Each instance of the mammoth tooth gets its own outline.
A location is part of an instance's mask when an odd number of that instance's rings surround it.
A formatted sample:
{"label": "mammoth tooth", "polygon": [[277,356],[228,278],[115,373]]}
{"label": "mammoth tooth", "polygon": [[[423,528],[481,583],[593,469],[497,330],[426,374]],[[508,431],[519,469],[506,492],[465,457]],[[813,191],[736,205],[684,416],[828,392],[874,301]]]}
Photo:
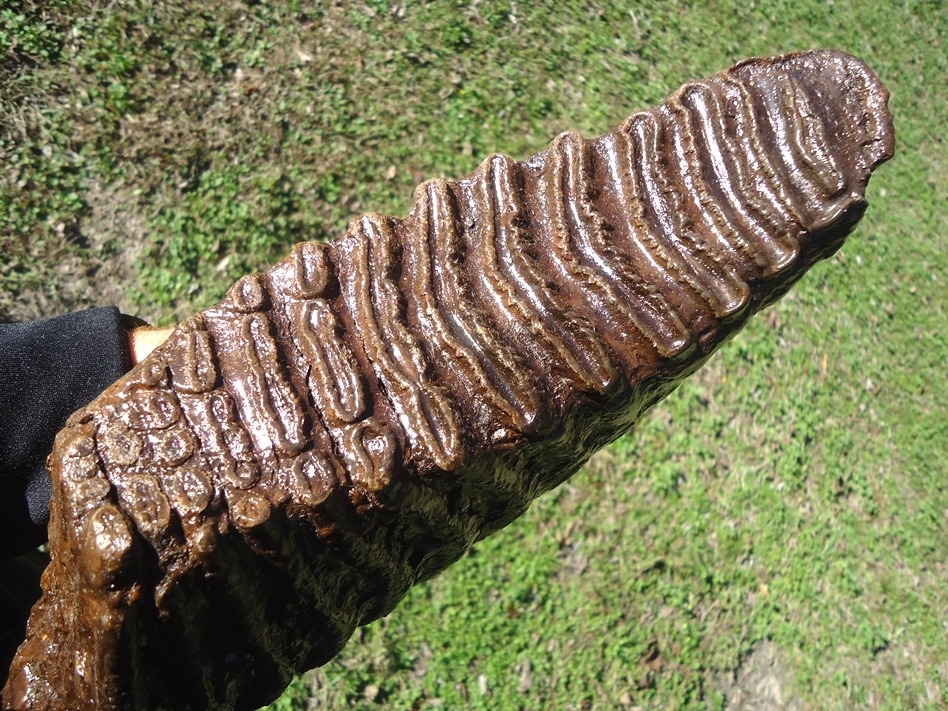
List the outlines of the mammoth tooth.
{"label": "mammoth tooth", "polygon": [[593,141],[568,132],[525,163],[492,154],[467,179],[428,182],[417,189],[407,220],[372,214],[354,220],[344,237],[328,244],[304,243],[267,273],[246,276],[215,306],[182,324],[163,346],[69,421],[49,461],[54,489],[50,533],[51,563],[3,693],[4,709],[118,709],[122,708],[251,709],[275,699],[294,673],[325,663],[339,651],[355,628],[391,611],[412,584],[437,574],[477,541],[522,514],[534,497],[560,483],[695,369],[757,311],[783,294],[813,263],[833,253],[865,212],[865,187],[873,169],[892,155],[894,141],[885,88],[862,62],[840,52],[818,51],[745,61],[707,80],[689,83],[657,107],[634,115]]}

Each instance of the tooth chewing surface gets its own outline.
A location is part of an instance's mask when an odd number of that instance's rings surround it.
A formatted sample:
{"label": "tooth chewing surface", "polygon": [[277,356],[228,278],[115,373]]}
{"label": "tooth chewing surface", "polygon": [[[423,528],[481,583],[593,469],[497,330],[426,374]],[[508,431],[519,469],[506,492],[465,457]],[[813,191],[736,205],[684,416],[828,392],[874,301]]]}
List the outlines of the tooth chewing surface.
{"label": "tooth chewing surface", "polygon": [[635,114],[604,136],[589,141],[567,132],[525,163],[492,154],[467,178],[419,185],[408,219],[365,214],[332,244],[302,243],[268,272],[240,279],[219,304],[186,321],[147,360],[69,420],[49,461],[54,489],[50,530],[51,564],[3,693],[4,709],[253,709],[273,700],[296,673],[331,660],[356,628],[391,611],[412,584],[437,574],[480,539],[521,515],[533,498],[563,481],[696,368],[754,313],[783,294],[812,264],[836,250],[865,211],[865,186],[873,169],[892,155],[893,137],[885,89],[863,63],[840,52],[818,51],[743,62],[712,78],[687,84],[655,109]]}

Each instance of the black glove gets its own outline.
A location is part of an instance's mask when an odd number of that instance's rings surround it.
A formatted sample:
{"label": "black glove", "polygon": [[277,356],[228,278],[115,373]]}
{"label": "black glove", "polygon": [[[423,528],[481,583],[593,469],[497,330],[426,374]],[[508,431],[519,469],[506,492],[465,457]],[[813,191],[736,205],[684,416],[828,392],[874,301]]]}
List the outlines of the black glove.
{"label": "black glove", "polygon": [[46,463],[55,436],[71,413],[89,402],[109,385],[130,369],[126,318],[114,306],[87,310],[47,320],[30,323],[0,324],[0,560],[11,558],[35,548],[46,540],[51,490]]}

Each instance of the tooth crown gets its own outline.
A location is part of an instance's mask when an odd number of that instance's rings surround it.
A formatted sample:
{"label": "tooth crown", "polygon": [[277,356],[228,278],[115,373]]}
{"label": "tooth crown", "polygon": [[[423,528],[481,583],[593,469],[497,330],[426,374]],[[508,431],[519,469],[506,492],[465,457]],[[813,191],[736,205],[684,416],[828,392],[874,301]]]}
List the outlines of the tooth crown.
{"label": "tooth crown", "polygon": [[841,53],[824,51],[748,60],[710,79],[687,84],[654,110],[635,114],[606,135],[589,141],[567,131],[525,163],[492,154],[467,178],[419,185],[407,220],[370,213],[353,221],[344,237],[330,244],[302,243],[268,272],[241,278],[220,303],[183,323],[160,349],[68,422],[49,461],[54,484],[50,567],[4,693],[4,708],[254,708],[276,697],[295,673],[329,661],[356,627],[389,612],[412,584],[437,574],[484,536],[511,522],[540,493],[560,483],[694,370],[754,312],[783,294],[814,262],[835,251],[865,210],[864,189],[872,169],[892,155],[893,141],[886,91],[862,62]]}

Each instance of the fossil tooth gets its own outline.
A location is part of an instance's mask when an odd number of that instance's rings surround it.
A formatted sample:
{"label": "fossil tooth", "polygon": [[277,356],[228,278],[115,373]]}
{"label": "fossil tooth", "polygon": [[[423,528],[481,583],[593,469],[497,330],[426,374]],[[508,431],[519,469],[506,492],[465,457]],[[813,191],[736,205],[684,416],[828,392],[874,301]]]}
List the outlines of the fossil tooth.
{"label": "fossil tooth", "polygon": [[162,347],[68,422],[49,461],[54,487],[50,540],[52,560],[3,693],[4,709],[253,709],[274,699],[295,673],[328,662],[356,628],[392,610],[411,585],[439,573],[477,541],[522,514],[533,498],[560,483],[697,368],[754,313],[781,296],[811,265],[835,251],[863,214],[869,174],[893,154],[894,137],[885,88],[861,61],[837,51],[816,51],[745,61],[711,78],[687,84],[656,108],[633,115],[609,133],[589,141],[567,132],[525,163],[492,154],[466,179],[424,183],[406,220],[366,214],[335,242],[301,244],[271,271],[242,278],[220,304],[184,322]]}

